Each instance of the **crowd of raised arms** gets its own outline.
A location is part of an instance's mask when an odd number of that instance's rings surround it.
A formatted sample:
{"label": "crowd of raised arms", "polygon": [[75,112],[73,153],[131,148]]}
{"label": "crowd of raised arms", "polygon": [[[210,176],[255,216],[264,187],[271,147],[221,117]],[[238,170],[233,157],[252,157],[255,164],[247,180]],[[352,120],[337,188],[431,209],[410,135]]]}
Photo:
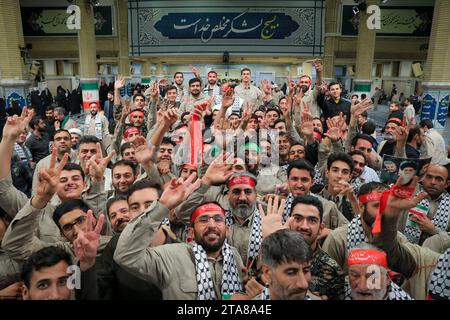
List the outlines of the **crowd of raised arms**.
{"label": "crowd of raised arms", "polygon": [[[430,120],[415,121],[415,109],[408,99],[400,103],[392,100],[381,135],[368,117],[374,101],[369,98],[344,99],[339,82],[322,82],[322,62],[315,60],[315,83],[306,75],[287,80],[283,91],[265,79],[256,87],[249,68],[242,69],[239,82],[221,81],[215,71],[210,71],[204,80],[193,67],[194,78],[187,80],[181,72],[175,73],[170,85],[167,79],[152,82],[148,87],[136,86],[131,99],[121,99],[125,78],[118,76],[104,101],[90,103],[81,124],[63,107],[23,108],[21,114],[7,117],[0,145],[0,299],[169,299],[202,300],[214,299],[261,300],[399,300],[450,299],[450,207],[448,159],[444,141]],[[385,155],[410,159],[399,166],[405,175],[397,175],[395,163],[386,161],[385,168],[395,167],[391,172],[381,172]],[[420,158],[431,158],[431,162],[420,170],[420,174],[412,174]]]}

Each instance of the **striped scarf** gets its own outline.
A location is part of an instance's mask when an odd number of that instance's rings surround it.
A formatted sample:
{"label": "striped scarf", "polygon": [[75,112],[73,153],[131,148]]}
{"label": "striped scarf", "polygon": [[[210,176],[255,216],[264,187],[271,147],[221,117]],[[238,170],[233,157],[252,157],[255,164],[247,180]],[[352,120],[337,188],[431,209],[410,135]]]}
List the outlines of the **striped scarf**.
{"label": "striped scarf", "polygon": [[[248,253],[247,266],[248,268],[257,257],[259,253],[261,246],[262,238],[262,234],[261,217],[258,209],[255,209],[253,215],[253,222],[251,228],[251,233],[249,238],[248,249]],[[231,212],[228,208],[225,212],[225,215],[227,226],[230,227],[234,224],[234,220]]]}
{"label": "striped scarf", "polygon": [[[437,211],[432,220],[433,225],[442,230],[447,230],[449,220],[450,210],[450,195],[445,190],[440,198]],[[412,243],[418,244],[419,243],[422,232],[415,224],[411,223],[407,223],[405,228],[404,233],[408,240]],[[427,212],[428,212],[430,205],[429,200],[425,198],[418,205],[425,207]],[[409,215],[412,214],[411,210],[415,210],[411,208]]]}
{"label": "striped scarf", "polygon": [[[216,300],[217,298],[215,294],[212,277],[209,268],[209,264],[206,253],[202,246],[196,243],[195,242],[193,249],[195,261],[196,275],[198,291],[198,300]],[[235,258],[230,246],[224,242],[221,252],[223,259],[223,265],[221,289],[222,297],[230,296],[235,293],[242,291],[242,288],[240,279],[236,264]]]}

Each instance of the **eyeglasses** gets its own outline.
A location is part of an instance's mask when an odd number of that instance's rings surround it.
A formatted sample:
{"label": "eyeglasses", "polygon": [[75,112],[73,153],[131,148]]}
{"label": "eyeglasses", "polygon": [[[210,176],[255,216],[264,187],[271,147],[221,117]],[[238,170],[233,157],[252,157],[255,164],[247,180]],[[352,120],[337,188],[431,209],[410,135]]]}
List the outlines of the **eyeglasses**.
{"label": "eyeglasses", "polygon": [[68,141],[71,139],[68,137],[57,137],[53,139],[56,141],[60,141],[65,140],[63,141]]}
{"label": "eyeglasses", "polygon": [[197,222],[201,224],[207,224],[211,218],[212,219],[213,219],[215,223],[223,223],[225,222],[225,218],[223,215],[219,214],[213,216],[203,215],[198,218]]}
{"label": "eyeglasses", "polygon": [[69,223],[63,226],[62,225],[62,229],[65,233],[69,233],[73,231],[73,227],[76,225],[80,226],[81,225],[86,221],[87,217],[85,216],[79,216],[79,217],[75,219],[72,223]]}

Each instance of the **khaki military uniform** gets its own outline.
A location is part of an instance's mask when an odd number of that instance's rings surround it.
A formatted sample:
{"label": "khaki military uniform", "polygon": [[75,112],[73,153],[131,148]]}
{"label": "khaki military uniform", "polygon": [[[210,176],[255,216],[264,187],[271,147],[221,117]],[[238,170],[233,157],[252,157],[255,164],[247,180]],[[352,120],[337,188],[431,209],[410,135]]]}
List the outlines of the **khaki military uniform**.
{"label": "khaki military uniform", "polygon": [[[144,280],[154,284],[160,288],[163,294],[163,299],[176,300],[196,300],[198,291],[196,276],[195,262],[192,245],[183,243],[177,244],[172,244],[149,248],[148,245],[152,238],[154,232],[150,232],[152,223],[162,221],[168,214],[169,210],[158,202],[154,202],[143,214],[130,221],[127,226],[122,232],[115,251],[114,259],[121,267]],[[223,266],[223,260],[220,255],[218,258],[214,258],[208,257],[209,267],[216,297],[221,298],[221,289]],[[241,272],[243,265],[242,261],[236,249],[232,248],[235,257],[237,270]]]}

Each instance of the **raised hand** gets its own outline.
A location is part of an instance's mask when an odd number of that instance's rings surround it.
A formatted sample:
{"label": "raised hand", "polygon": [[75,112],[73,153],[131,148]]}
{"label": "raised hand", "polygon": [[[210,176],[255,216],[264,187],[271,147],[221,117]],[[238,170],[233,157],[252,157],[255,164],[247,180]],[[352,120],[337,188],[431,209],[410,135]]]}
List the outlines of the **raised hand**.
{"label": "raised hand", "polygon": [[[386,206],[383,212],[383,216],[389,218],[398,217],[402,214],[403,210],[408,210],[414,207],[427,196],[427,192],[422,192],[415,196],[416,197],[403,198],[391,193],[389,196]],[[411,184],[406,188],[410,188],[412,191],[416,189],[418,182],[418,176],[413,177]],[[402,188],[402,177],[399,177],[396,183],[396,186]]]}
{"label": "raised hand", "polygon": [[118,75],[118,76],[114,83],[114,89],[116,90],[120,90],[123,86],[124,88],[125,82],[125,77],[121,75]]}
{"label": "raised hand", "polygon": [[145,138],[141,136],[137,136],[133,142],[133,144],[135,148],[135,153],[136,161],[139,163],[146,163],[153,162],[155,157],[156,149],[153,145],[150,149]]}
{"label": "raised hand", "polygon": [[367,98],[356,104],[351,106],[351,112],[352,116],[357,117],[365,111],[366,111],[373,107],[373,104],[370,98]]}
{"label": "raised hand", "polygon": [[92,210],[88,210],[87,214],[87,218],[86,227],[85,231],[81,230],[79,232],[76,239],[74,240],[73,245],[75,254],[80,262],[80,267],[82,271],[86,271],[95,265],[95,262],[100,241],[100,233],[104,224],[105,216],[101,214],[95,227],[93,229],[94,219]]}
{"label": "raised hand", "polygon": [[296,89],[296,85],[294,81],[289,77],[287,80],[287,82],[289,90],[288,95],[291,97],[293,97],[295,93]]}
{"label": "raised hand", "polygon": [[201,179],[197,179],[193,184],[194,179],[196,179],[197,175],[194,171],[184,182],[181,177],[178,180],[174,178],[169,182],[166,188],[160,198],[159,202],[170,210],[173,209],[183,202],[193,191],[199,187],[201,183]]}
{"label": "raised hand", "polygon": [[271,94],[271,86],[268,80],[267,79],[263,79],[262,81],[261,79],[261,86],[262,90],[266,96],[272,95]]}
{"label": "raised hand", "polygon": [[280,203],[278,195],[273,198],[269,198],[267,209],[267,213],[264,213],[264,210],[261,204],[257,204],[261,218],[262,232],[263,239],[278,230],[288,228],[288,224],[282,224],[282,218],[285,207],[285,199],[282,199]]}
{"label": "raised hand", "polygon": [[168,174],[170,171],[170,162],[166,160],[162,160],[157,163],[157,167],[158,171],[161,175]]}
{"label": "raised hand", "polygon": [[57,149],[53,147],[50,160],[50,165],[48,169],[41,169],[38,173],[38,183],[36,191],[36,197],[34,197],[32,201],[32,205],[37,208],[45,207],[48,201],[52,198],[56,191],[59,180],[60,175],[63,168],[66,164],[68,160],[68,154],[66,153],[63,157],[58,167],[56,169],[57,155]]}
{"label": "raised hand", "polygon": [[151,84],[151,97],[153,101],[156,101],[158,99],[159,95],[159,88],[158,81],[157,83],[156,81]]}
{"label": "raised hand", "polygon": [[97,182],[103,181],[104,175],[104,173],[108,164],[111,160],[114,155],[116,154],[114,149],[108,156],[104,157],[102,155],[101,144],[97,142],[96,147],[97,151],[96,155],[91,157],[88,161],[87,166],[89,174],[93,180],[94,183],[99,183]]}
{"label": "raised hand", "polygon": [[200,73],[198,69],[192,65],[190,63],[189,67],[191,71],[195,76],[195,77],[199,78],[200,77]]}
{"label": "raised hand", "polygon": [[167,111],[163,112],[163,124],[166,130],[169,130],[172,126],[178,119],[178,117],[177,112],[173,109],[168,109]]}
{"label": "raised hand", "polygon": [[211,163],[208,167],[204,175],[201,180],[204,184],[209,185],[218,185],[226,182],[232,176],[233,172],[233,166],[236,162],[236,161],[231,153],[219,154]]}
{"label": "raised hand", "polygon": [[17,299],[21,299],[22,297],[22,292],[23,282],[16,282],[12,284],[3,289],[0,290],[0,300],[12,299],[16,300]]}
{"label": "raised hand", "polygon": [[19,117],[16,115],[7,118],[7,120],[3,129],[3,138],[6,139],[6,138],[15,141],[18,137],[27,127],[30,121],[33,116],[33,111],[26,108],[25,106],[22,110],[21,116]]}
{"label": "raised hand", "polygon": [[124,123],[127,117],[131,112],[131,101],[129,100],[125,100],[124,104],[124,108],[123,106],[122,111],[120,121]]}
{"label": "raised hand", "polygon": [[323,67],[322,63],[320,59],[316,59],[314,62],[314,66],[316,70],[316,72],[320,73],[321,72],[323,71]]}
{"label": "raised hand", "polygon": [[228,84],[225,84],[223,89],[222,92],[222,108],[227,109],[232,105],[233,105],[235,97],[234,96],[234,89],[231,88],[226,85]]}
{"label": "raised hand", "polygon": [[329,117],[326,121],[328,129],[328,130],[325,134],[326,137],[333,141],[337,141],[340,139],[341,135],[341,130],[338,125],[337,121],[334,121],[330,118]]}
{"label": "raised hand", "polygon": [[168,79],[167,78],[164,78],[160,79],[158,83],[159,83],[159,85],[163,87],[167,86],[168,82]]}

